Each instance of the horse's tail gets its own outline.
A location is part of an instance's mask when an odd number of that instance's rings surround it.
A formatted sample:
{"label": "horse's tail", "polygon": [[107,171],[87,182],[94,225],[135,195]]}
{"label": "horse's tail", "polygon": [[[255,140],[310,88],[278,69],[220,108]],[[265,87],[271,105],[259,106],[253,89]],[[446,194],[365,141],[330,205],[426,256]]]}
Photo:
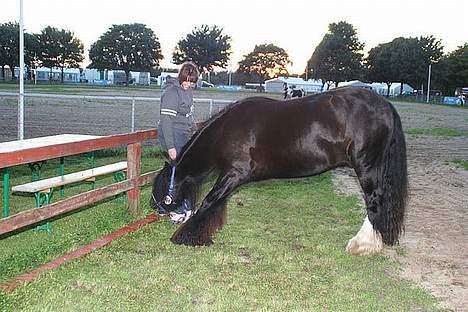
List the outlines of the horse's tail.
{"label": "horse's tail", "polygon": [[393,245],[397,243],[400,235],[404,228],[403,226],[407,196],[408,181],[407,172],[406,143],[400,118],[395,109],[392,107],[394,118],[394,125],[392,134],[384,152],[382,169],[378,174],[380,175],[379,180],[382,181],[382,194],[379,217],[374,224],[374,228],[379,231],[382,235],[383,242],[389,245]]}

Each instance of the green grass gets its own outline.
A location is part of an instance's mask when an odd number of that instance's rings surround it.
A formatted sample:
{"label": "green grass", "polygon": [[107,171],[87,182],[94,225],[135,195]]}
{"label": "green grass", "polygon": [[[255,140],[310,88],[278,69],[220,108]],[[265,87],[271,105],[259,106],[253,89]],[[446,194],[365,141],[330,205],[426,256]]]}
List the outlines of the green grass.
{"label": "green grass", "polygon": [[[122,238],[84,258],[66,264],[58,269],[43,275],[37,281],[20,287],[13,294],[0,294],[0,303],[5,311],[437,311],[435,299],[422,289],[394,277],[399,266],[384,256],[354,257],[344,253],[345,244],[359,229],[363,217],[355,197],[338,196],[334,193],[330,173],[305,179],[266,181],[245,186],[229,200],[228,223],[216,236],[214,246],[196,248],[174,245],[169,240],[176,227],[165,220],[155,223]],[[53,232],[50,236],[40,232],[28,231],[1,241],[0,275],[3,280],[13,275],[4,271],[19,272],[23,269],[46,260],[54,249],[70,249],[133,220],[122,207],[109,202],[53,222]],[[145,213],[149,212],[148,199],[151,190],[147,186],[142,193],[142,203]]]}
{"label": "green grass", "polygon": [[[43,231],[29,230],[13,236],[0,240],[0,281],[4,281],[39,265],[82,245],[100,237],[129,223],[141,215],[132,217],[128,213],[123,202],[112,198],[92,206],[70,216],[59,219],[51,223],[52,235],[48,235]],[[148,172],[161,167],[163,161],[158,148],[146,147],[143,152],[142,172]],[[14,194],[10,194],[10,215],[35,207],[35,202],[33,196]],[[98,166],[108,164],[125,159],[125,151],[122,149],[95,151],[96,160],[94,165]],[[29,182],[31,178],[31,170],[26,166],[10,167],[10,187],[16,185]],[[65,158],[65,173],[74,172],[88,168],[88,160],[85,154]],[[48,160],[41,169],[42,178],[58,175],[59,160]],[[82,182],[65,188],[65,198],[72,196],[90,189],[90,185]],[[101,187],[114,182],[111,176],[97,178],[96,187]],[[59,190],[56,190],[53,195],[52,202],[57,201],[60,197]],[[0,206],[3,213],[3,195],[0,199]],[[3,183],[0,188],[0,192],[3,194]]]}
{"label": "green grass", "polygon": [[409,135],[418,136],[422,135],[423,136],[434,136],[447,137],[464,136],[468,136],[468,131],[460,130],[461,129],[445,128],[407,128],[403,131]]}
{"label": "green grass", "polygon": [[466,170],[468,170],[468,160],[456,160],[452,161],[452,162],[462,167]]}

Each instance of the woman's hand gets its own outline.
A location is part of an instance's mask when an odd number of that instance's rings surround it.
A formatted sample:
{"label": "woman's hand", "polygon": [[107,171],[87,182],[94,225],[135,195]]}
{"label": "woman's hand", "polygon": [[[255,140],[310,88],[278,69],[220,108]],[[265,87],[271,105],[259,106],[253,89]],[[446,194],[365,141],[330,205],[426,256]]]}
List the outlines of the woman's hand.
{"label": "woman's hand", "polygon": [[177,156],[177,153],[175,148],[172,148],[168,150],[168,153],[171,160],[175,160]]}

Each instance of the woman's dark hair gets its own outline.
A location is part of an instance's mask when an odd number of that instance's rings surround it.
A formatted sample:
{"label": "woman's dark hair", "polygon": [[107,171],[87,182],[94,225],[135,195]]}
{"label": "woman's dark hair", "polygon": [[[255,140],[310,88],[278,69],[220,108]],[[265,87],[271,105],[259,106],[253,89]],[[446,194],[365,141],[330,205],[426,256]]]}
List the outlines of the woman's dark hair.
{"label": "woman's dark hair", "polygon": [[197,67],[194,63],[190,62],[185,62],[180,69],[178,75],[178,79],[180,84],[185,81],[189,81],[195,83],[197,82],[199,75],[199,71]]}

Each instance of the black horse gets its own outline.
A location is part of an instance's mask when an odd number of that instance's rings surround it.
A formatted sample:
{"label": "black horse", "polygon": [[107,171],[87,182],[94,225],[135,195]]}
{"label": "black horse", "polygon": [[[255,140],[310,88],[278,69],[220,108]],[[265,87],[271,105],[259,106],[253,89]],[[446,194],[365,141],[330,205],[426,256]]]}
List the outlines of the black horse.
{"label": "black horse", "polygon": [[400,118],[392,104],[372,91],[358,88],[338,88],[331,91],[284,102],[262,97],[247,98],[234,103],[204,124],[184,147],[174,165],[167,164],[155,178],[152,193],[151,204],[162,215],[183,207],[195,207],[199,188],[205,179],[212,174],[218,175],[215,184],[191,217],[176,230],[171,239],[175,243],[195,246],[212,244],[212,235],[224,225],[226,217],[226,203],[230,195],[241,185],[254,181],[276,178],[291,178],[311,176],[342,166],[353,167],[362,187],[367,208],[367,215],[360,231],[349,242],[346,249],[353,254],[370,254],[380,252],[384,243],[392,245],[396,244],[402,231],[407,193],[407,177],[406,146]]}

